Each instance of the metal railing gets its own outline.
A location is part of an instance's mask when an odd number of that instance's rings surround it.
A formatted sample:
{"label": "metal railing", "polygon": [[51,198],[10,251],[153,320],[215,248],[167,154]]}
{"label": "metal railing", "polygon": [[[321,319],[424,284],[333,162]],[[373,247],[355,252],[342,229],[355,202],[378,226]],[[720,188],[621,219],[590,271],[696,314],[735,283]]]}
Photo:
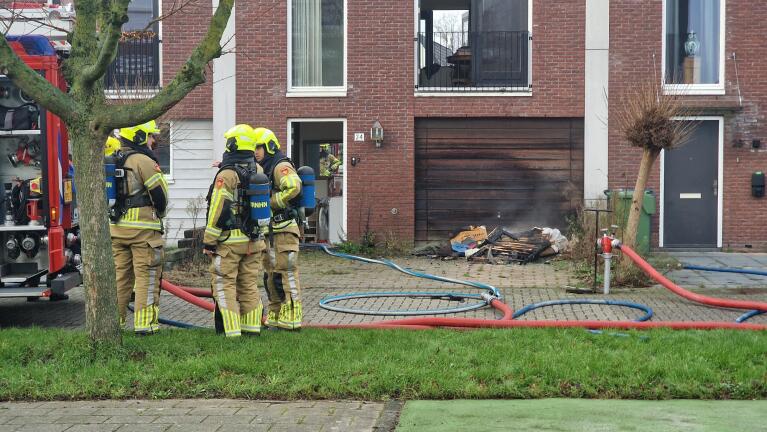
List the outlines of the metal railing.
{"label": "metal railing", "polygon": [[477,32],[420,32],[416,38],[417,50],[417,80],[416,89],[420,91],[452,92],[469,91],[530,91],[529,60],[531,56],[530,32],[524,31],[479,31]]}
{"label": "metal railing", "polygon": [[134,90],[147,91],[157,90],[160,86],[160,41],[157,35],[144,37],[126,39],[119,42],[118,51],[116,58],[106,71],[105,78],[105,87],[107,91],[130,91]]}

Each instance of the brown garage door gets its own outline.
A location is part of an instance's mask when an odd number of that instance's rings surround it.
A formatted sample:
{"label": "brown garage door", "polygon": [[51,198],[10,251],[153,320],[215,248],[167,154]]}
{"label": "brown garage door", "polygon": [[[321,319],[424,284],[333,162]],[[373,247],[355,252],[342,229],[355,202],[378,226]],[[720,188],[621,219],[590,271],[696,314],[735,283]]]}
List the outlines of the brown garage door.
{"label": "brown garage door", "polygon": [[533,226],[547,226],[565,228],[565,218],[583,199],[583,119],[480,119],[446,118],[442,119],[416,119],[415,131],[416,153],[416,242],[446,239],[450,231],[465,225],[485,225],[490,229],[501,225],[517,230],[528,229]]}

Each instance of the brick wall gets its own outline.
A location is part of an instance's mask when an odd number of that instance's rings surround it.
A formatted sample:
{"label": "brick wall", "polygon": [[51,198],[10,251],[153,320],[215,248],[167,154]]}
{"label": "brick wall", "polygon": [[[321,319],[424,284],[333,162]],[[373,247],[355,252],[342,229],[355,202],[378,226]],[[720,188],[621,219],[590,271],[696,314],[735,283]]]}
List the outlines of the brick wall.
{"label": "brick wall", "polygon": [[[762,217],[767,211],[767,200],[751,197],[750,183],[751,173],[758,170],[767,171],[767,149],[753,150],[749,146],[752,139],[760,139],[767,144],[765,113],[761,111],[767,101],[767,76],[761,68],[761,60],[767,57],[767,49],[759,32],[759,23],[767,18],[767,3],[757,0],[727,0],[726,29],[725,96],[685,96],[688,105],[699,109],[701,115],[724,115],[724,188],[723,247],[728,248],[742,248],[749,244],[755,248],[767,247],[767,226],[762,221]],[[621,107],[626,97],[626,90],[636,83],[655,77],[659,80],[662,63],[662,1],[612,0],[610,14],[610,109],[612,114]],[[614,115],[609,118],[610,136],[610,155],[609,182],[611,188],[626,187],[633,188],[641,155],[639,150],[629,147],[621,135]],[[648,186],[659,196],[660,188],[659,161],[654,169]],[[653,219],[653,241],[657,246],[659,217],[657,213]],[[732,144],[739,139],[745,140],[745,146],[739,148]],[[734,51],[737,58],[738,73],[736,78],[735,61],[730,57]],[[743,101],[741,106],[738,96],[738,83]]]}
{"label": "brick wall", "polygon": [[[163,84],[167,85],[190,56],[193,50],[207,32],[210,18],[212,14],[211,0],[193,0],[189,2],[179,2],[175,0],[161,0],[163,13],[167,14],[180,4],[185,4],[182,9],[163,20],[162,36],[163,74]],[[170,118],[183,119],[212,119],[212,88],[211,81],[214,76],[209,66],[206,72],[206,82],[194,90],[166,115]]]}
{"label": "brick wall", "polygon": [[[414,119],[418,117],[509,117],[524,116],[547,117],[583,117],[583,84],[585,0],[533,1],[533,97],[414,97],[414,10],[412,1],[390,0],[348,0],[347,98],[287,98],[287,2],[278,0],[238,4],[237,24],[238,92],[252,97],[237,97],[238,121],[271,127],[285,146],[287,122],[289,118],[347,118],[347,158],[356,157],[362,161],[354,167],[347,163],[348,228],[350,238],[356,238],[367,228],[381,234],[408,240],[414,236]],[[385,129],[385,143],[377,150],[369,139],[369,129],[376,118]],[[365,132],[366,142],[353,142],[354,132]]]}

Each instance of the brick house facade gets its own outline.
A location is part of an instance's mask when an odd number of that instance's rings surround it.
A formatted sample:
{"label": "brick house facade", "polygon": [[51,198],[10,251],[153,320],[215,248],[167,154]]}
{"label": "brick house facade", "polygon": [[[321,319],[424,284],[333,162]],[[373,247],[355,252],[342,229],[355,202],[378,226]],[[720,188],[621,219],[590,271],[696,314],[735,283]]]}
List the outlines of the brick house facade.
{"label": "brick house facade", "polygon": [[[344,1],[344,91],[311,96],[293,91],[290,84],[290,1],[269,0],[261,2],[238,2],[230,30],[233,51],[217,61],[208,75],[208,82],[185,99],[168,116],[186,136],[174,148],[175,218],[184,222],[184,203],[203,193],[213,172],[208,165],[224,148],[219,131],[238,121],[273,129],[285,148],[292,148],[295,124],[310,120],[343,120],[345,194],[345,235],[356,240],[367,231],[407,241],[428,239],[429,225],[481,222],[478,210],[487,207],[486,217],[507,225],[535,222],[535,210],[544,201],[559,200],[554,207],[569,210],[573,201],[600,199],[604,189],[633,188],[640,154],[623,140],[614,115],[637,82],[663,79],[664,51],[664,8],[667,0],[530,0],[528,31],[531,36],[527,77],[530,88],[497,92],[478,87],[476,92],[455,88],[423,91],[422,75],[430,69],[420,62],[432,55],[424,30],[424,9],[460,8],[483,0]],[[757,0],[718,0],[724,14],[723,91],[684,97],[686,104],[706,119],[722,120],[720,166],[715,221],[716,243],[708,246],[726,248],[767,247],[767,229],[758,217],[767,210],[765,200],[751,195],[751,173],[767,169],[762,108],[767,100],[767,75],[758,67],[767,50],[762,41],[758,18],[767,17],[767,5]],[[202,0],[162,22],[162,79],[167,84],[205,32],[211,8]],[[654,190],[659,211],[652,216],[653,246],[659,246],[672,228],[660,213],[671,213],[663,199],[662,156],[655,166],[648,188]],[[376,119],[383,127],[386,135],[380,149],[371,141],[370,128]],[[489,199],[472,201],[475,195],[516,202],[515,208],[493,207]],[[454,171],[451,189],[442,191],[432,183]],[[472,31],[483,30],[473,22],[474,6],[466,7]],[[460,50],[440,46],[449,58],[457,59]],[[447,212],[445,194],[459,198]],[[515,178],[514,168],[522,166],[527,175]],[[175,2],[162,0],[162,10],[169,10]],[[433,61],[445,71],[445,58]],[[513,184],[498,184],[507,174]],[[695,219],[696,214],[683,215],[678,220]],[[461,65],[450,67],[454,78]],[[442,236],[444,226],[432,231]],[[667,181],[676,173],[666,170]],[[364,132],[363,142],[354,138]],[[755,139],[764,143],[756,149]]]}
{"label": "brick house facade", "polygon": [[[759,1],[741,0],[726,0],[724,37],[725,45],[725,90],[723,95],[693,95],[683,96],[687,106],[694,107],[698,115],[720,117],[723,121],[723,194],[720,247],[737,249],[748,248],[764,248],[767,244],[767,228],[760,219],[767,211],[767,200],[751,196],[751,173],[767,170],[767,153],[764,148],[752,148],[752,140],[764,140],[766,129],[763,108],[767,102],[767,74],[758,66],[767,53],[758,29],[758,22],[767,16],[767,4]],[[660,0],[639,2],[631,0],[611,0],[610,5],[610,107],[617,107],[622,104],[628,87],[641,80],[659,76],[661,67],[663,4]],[[609,153],[610,167],[609,183],[612,188],[633,186],[641,152],[628,146],[618,131],[615,119],[611,116]],[[661,188],[660,160],[654,169],[648,187],[657,193]],[[660,214],[656,213],[653,218],[653,245],[659,245]],[[653,53],[657,67],[653,64]]]}
{"label": "brick house facade", "polygon": [[[342,118],[347,120],[347,157],[345,174],[348,178],[347,225],[349,238],[357,238],[367,230],[411,241],[415,235],[416,202],[415,126],[418,119],[444,118],[479,119],[538,118],[583,118],[584,88],[583,82],[585,2],[562,1],[548,2],[546,8],[538,1],[532,1],[533,44],[532,51],[533,90],[531,96],[426,96],[414,91],[414,32],[415,26],[414,3],[398,1],[367,2],[347,1],[347,91],[345,97],[288,97],[288,2],[274,1],[238,3],[237,22],[237,95],[248,95],[237,100],[237,121],[271,127],[284,143],[287,139],[286,125],[291,118]],[[385,128],[385,141],[381,149],[374,146],[367,133],[376,118]],[[365,142],[353,142],[354,132],[365,132]],[[351,156],[360,160],[356,166],[349,166]],[[258,31],[246,31],[255,23],[259,22]]]}

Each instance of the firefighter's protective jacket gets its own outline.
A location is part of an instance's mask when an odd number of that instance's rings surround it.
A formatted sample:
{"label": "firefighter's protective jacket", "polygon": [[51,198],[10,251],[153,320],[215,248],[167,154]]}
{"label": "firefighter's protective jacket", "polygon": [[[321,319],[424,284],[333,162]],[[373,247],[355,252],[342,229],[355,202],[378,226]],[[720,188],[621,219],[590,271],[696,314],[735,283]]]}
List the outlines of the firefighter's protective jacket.
{"label": "firefighter's protective jacket", "polygon": [[128,147],[122,147],[122,152],[131,153],[127,158],[124,165],[125,175],[125,181],[127,185],[128,199],[133,202],[146,204],[134,207],[129,206],[121,218],[115,223],[110,223],[110,229],[112,237],[119,238],[127,238],[135,236],[135,230],[147,230],[162,231],[162,224],[161,219],[165,216],[168,202],[168,185],[159,165],[147,155],[136,153]]}
{"label": "firefighter's protective jacket", "polygon": [[[273,214],[283,213],[285,209],[290,208],[290,201],[296,197],[301,193],[301,180],[293,166],[289,161],[282,161],[275,166],[272,177],[273,192],[270,201]],[[300,235],[298,225],[295,219],[291,218],[280,222],[273,221],[273,232],[291,232]]]}
{"label": "firefighter's protective jacket", "polygon": [[[239,176],[234,169],[221,169],[215,178],[211,195],[207,218],[207,222],[203,240],[204,245],[214,246],[220,243],[230,244],[239,243],[247,243],[251,239],[239,229],[240,223],[238,214],[241,210],[238,202],[237,190],[240,184]],[[257,172],[263,173],[263,169],[256,163]]]}

